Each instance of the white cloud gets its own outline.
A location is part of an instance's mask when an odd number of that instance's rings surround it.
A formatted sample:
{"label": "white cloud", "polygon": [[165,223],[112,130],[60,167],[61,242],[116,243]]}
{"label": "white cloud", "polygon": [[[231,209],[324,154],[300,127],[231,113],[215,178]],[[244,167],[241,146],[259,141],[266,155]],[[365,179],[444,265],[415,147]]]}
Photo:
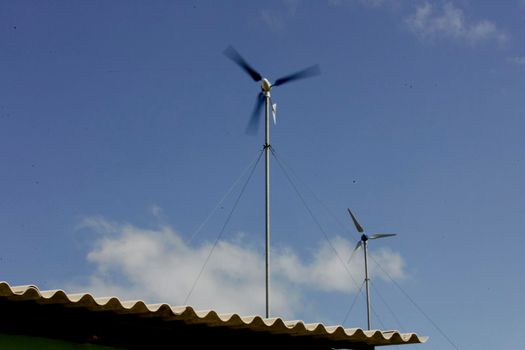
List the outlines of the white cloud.
{"label": "white cloud", "polygon": [[298,9],[300,4],[300,0],[283,0],[284,3],[287,8],[289,13],[293,16],[295,15]]}
{"label": "white cloud", "polygon": [[[381,7],[381,6],[386,4],[388,2],[385,0],[356,0],[361,4],[366,6],[375,7]],[[328,0],[329,4],[337,6],[347,4],[355,3],[357,1],[355,0]],[[392,0],[389,1],[392,2]]]}
{"label": "white cloud", "polygon": [[525,65],[525,56],[516,56],[508,59],[509,62],[519,65]]}
{"label": "white cloud", "polygon": [[161,207],[155,204],[153,204],[152,206],[151,204],[150,210],[152,214],[155,218],[160,220],[163,216],[163,211]]}
{"label": "white cloud", "polygon": [[[100,217],[87,218],[82,226],[99,233],[87,258],[96,268],[85,285],[69,286],[77,291],[87,291],[98,296],[116,295],[125,299],[142,299],[148,302],[165,302],[174,305],[182,305],[211,248],[211,243],[205,243],[195,247],[188,246],[172,228],[165,226],[155,229],[146,229],[127,224],[114,224]],[[200,309],[208,309],[245,314],[262,314],[264,309],[264,255],[241,237],[232,241],[219,241],[187,304]],[[337,256],[326,242],[319,245],[308,260],[302,259],[290,248],[273,249],[272,258],[272,309],[275,314],[293,318],[297,311],[303,309],[304,293],[308,291],[327,292],[355,293],[357,288]],[[372,250],[373,258],[394,278],[404,278],[404,262],[399,254],[387,249]],[[331,240],[343,260],[348,259],[354,243],[340,237]],[[356,256],[347,267],[356,281],[362,281],[363,261]],[[371,263],[371,275],[386,279],[381,270],[375,269],[375,264]]]}
{"label": "white cloud", "polygon": [[283,15],[274,11],[263,9],[264,10],[260,10],[260,18],[267,26],[270,30],[275,31],[279,31],[283,29],[284,27],[284,19]]}
{"label": "white cloud", "polygon": [[297,12],[300,5],[300,0],[282,0],[285,10],[273,10],[263,9],[259,10],[259,16],[261,21],[271,30],[275,32],[278,32],[284,29],[285,25],[285,21],[295,16]]}
{"label": "white cloud", "polygon": [[379,7],[387,3],[387,1],[385,0],[360,0],[361,3],[365,5],[375,7]]}
{"label": "white cloud", "polygon": [[470,44],[476,44],[485,41],[494,41],[500,44],[504,44],[507,40],[506,34],[498,28],[493,22],[486,20],[482,20],[475,22],[468,22],[465,18],[463,11],[455,6],[451,3],[445,3],[441,9],[437,9],[431,4],[427,2],[418,6],[414,14],[406,19],[406,22],[412,31],[424,39],[432,39],[440,37],[452,38],[458,40],[464,41]]}

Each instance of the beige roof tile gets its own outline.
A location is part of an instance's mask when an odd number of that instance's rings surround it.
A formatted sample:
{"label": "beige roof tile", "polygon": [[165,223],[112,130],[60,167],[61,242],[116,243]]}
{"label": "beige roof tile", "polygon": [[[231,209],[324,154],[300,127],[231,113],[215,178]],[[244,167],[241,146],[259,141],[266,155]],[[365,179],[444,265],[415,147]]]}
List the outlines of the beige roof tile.
{"label": "beige roof tile", "polygon": [[[220,314],[212,310],[195,310],[190,306],[172,306],[165,304],[146,304],[142,301],[121,301],[115,297],[95,298],[87,293],[68,294],[61,290],[53,290],[41,291],[35,286],[30,285],[20,286],[11,286],[5,282],[0,282],[0,299],[5,299],[11,302],[32,300],[39,304],[60,305],[69,308],[78,308],[94,312],[104,311],[122,315],[138,315],[142,318],[156,318],[169,324],[171,321],[181,321],[187,324],[198,324],[210,327],[224,327],[232,329],[247,329],[253,331],[273,334],[309,337],[337,342],[340,347],[349,347],[353,344],[359,343],[371,346],[412,344],[426,342],[427,338],[413,333],[400,333],[396,331],[382,331],[378,330],[366,331],[359,328],[344,328],[340,326],[326,326],[320,323],[306,324],[301,320],[286,321],[279,318],[272,318],[266,319],[259,316],[241,316],[237,314]],[[176,323],[172,322],[174,328]]]}

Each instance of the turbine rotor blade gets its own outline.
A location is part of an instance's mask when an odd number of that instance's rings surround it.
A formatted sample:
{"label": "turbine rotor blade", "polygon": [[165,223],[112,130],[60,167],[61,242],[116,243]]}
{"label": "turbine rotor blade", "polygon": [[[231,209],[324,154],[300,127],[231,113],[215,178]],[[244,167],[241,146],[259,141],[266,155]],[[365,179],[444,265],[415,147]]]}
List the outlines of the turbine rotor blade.
{"label": "turbine rotor blade", "polygon": [[350,256],[349,260],[348,258],[348,264],[351,261],[357,251],[358,251],[362,244],[362,243],[361,239],[356,245]]}
{"label": "turbine rotor blade", "polygon": [[374,234],[367,237],[370,239],[375,239],[388,237],[395,236],[398,234]]}
{"label": "turbine rotor blade", "polygon": [[250,120],[246,129],[246,133],[251,134],[256,134],[257,130],[258,130],[259,122],[261,114],[261,110],[264,103],[264,95],[261,93],[259,93],[256,98],[256,100],[252,114]]}
{"label": "turbine rotor blade", "polygon": [[224,51],[224,55],[226,56],[239,65],[245,72],[249,74],[254,81],[260,81],[262,78],[262,76],[244,60],[242,56],[231,46],[230,46]]}
{"label": "turbine rotor blade", "polygon": [[306,68],[302,70],[286,76],[280,78],[276,80],[272,86],[278,86],[293,81],[307,78],[319,75],[321,73],[320,68],[321,67],[317,64]]}
{"label": "turbine rotor blade", "polygon": [[348,211],[353,221],[356,228],[359,233],[363,233],[364,231],[363,229],[353,214],[349,208]]}

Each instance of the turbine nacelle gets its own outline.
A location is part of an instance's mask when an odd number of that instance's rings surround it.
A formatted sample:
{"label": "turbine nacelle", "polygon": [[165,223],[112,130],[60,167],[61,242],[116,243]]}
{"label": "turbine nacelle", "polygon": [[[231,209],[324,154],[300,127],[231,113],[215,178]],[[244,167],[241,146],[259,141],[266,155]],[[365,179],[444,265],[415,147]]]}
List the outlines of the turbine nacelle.
{"label": "turbine nacelle", "polygon": [[271,89],[273,85],[265,78],[262,79],[261,88],[263,92],[270,92]]}

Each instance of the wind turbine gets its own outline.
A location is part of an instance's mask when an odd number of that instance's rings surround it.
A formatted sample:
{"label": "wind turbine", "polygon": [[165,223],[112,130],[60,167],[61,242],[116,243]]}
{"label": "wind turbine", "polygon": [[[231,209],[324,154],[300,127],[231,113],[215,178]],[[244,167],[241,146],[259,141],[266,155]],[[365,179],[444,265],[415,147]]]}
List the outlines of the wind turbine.
{"label": "wind turbine", "polygon": [[265,267],[266,272],[265,276],[266,308],[265,310],[266,318],[270,318],[270,297],[269,293],[270,283],[270,175],[270,150],[271,150],[269,129],[270,127],[270,107],[272,110],[275,123],[276,105],[272,105],[270,91],[275,87],[291,82],[321,74],[319,65],[314,65],[294,73],[282,77],[275,80],[273,84],[248,64],[240,54],[230,45],[224,52],[225,55],[237,64],[256,82],[261,82],[261,89],[256,98],[256,103],[247,128],[247,132],[255,133],[257,131],[260,117],[260,111],[264,102],[265,108],[265,141],[264,145],[265,157],[265,219]]}
{"label": "wind turbine", "polygon": [[356,228],[359,233],[362,233],[361,239],[359,240],[351,254],[348,263],[352,259],[355,254],[360,247],[363,246],[365,267],[365,284],[366,290],[367,312],[367,320],[368,330],[372,329],[371,328],[371,322],[370,313],[371,309],[369,287],[368,263],[368,240],[383,238],[387,237],[396,236],[396,234],[379,234],[365,235],[364,230],[357,220],[349,208],[348,211]]}

